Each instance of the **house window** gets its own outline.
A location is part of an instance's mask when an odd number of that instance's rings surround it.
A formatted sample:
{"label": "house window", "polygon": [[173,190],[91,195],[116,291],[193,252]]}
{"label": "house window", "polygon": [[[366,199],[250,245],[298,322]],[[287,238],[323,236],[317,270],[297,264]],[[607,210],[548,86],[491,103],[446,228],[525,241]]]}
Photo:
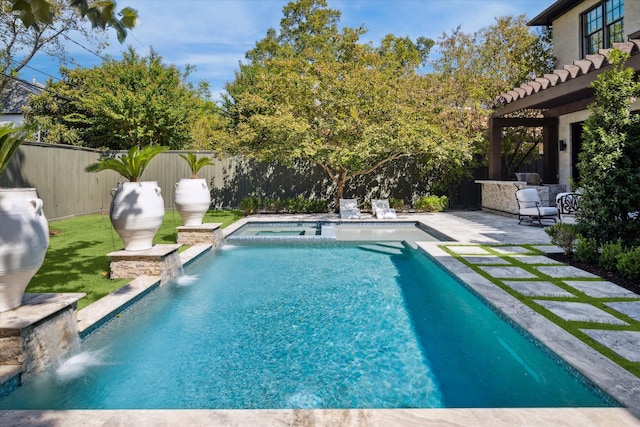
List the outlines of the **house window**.
{"label": "house window", "polygon": [[583,41],[583,51],[584,55],[598,53],[599,48],[611,48],[613,43],[624,42],[623,16],[624,4],[624,0],[606,0],[586,13],[582,15]]}

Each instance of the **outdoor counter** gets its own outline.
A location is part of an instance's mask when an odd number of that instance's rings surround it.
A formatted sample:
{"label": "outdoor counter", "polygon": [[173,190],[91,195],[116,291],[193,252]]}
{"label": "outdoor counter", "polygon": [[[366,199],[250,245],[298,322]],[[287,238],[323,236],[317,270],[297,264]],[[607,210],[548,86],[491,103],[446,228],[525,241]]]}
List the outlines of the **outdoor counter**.
{"label": "outdoor counter", "polygon": [[507,215],[518,215],[518,205],[516,200],[515,193],[518,189],[525,188],[532,188],[536,189],[544,206],[555,206],[556,195],[561,192],[566,191],[564,185],[558,184],[528,185],[526,181],[510,181],[488,180],[476,180],[475,182],[482,186],[481,192],[482,206],[483,211]]}

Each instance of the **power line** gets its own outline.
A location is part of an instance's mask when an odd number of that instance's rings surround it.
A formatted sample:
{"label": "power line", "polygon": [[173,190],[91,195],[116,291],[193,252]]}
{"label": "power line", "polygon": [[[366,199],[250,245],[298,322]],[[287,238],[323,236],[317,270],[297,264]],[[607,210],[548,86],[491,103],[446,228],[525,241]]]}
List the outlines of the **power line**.
{"label": "power line", "polygon": [[64,38],[80,47],[90,53],[94,55],[102,60],[106,59],[99,54],[91,50],[78,42],[70,38],[70,37],[63,33],[60,34],[64,37]]}
{"label": "power line", "polygon": [[[27,68],[33,71],[40,73],[49,77],[57,81],[61,81],[61,79],[48,73],[35,68],[29,65],[26,64],[21,66],[23,67],[21,68]],[[18,60],[12,59],[10,61],[18,65],[22,65]]]}

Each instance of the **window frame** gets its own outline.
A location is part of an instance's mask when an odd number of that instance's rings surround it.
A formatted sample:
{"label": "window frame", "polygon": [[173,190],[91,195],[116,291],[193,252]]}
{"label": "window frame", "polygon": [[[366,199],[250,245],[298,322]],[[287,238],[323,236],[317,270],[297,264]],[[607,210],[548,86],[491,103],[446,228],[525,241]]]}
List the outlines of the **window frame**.
{"label": "window frame", "polygon": [[[594,35],[600,34],[602,46],[597,48],[611,48],[613,43],[624,42],[624,0],[617,0],[621,3],[611,11],[620,9],[620,13],[618,17],[610,22],[607,22],[607,3],[611,2],[616,0],[603,0],[580,15],[581,37],[581,48],[583,58],[590,54],[597,54],[597,49],[595,52],[591,50],[592,44],[591,42]],[[594,21],[588,19],[589,15],[599,10],[599,16],[597,16],[597,29],[588,33],[589,24]],[[622,32],[615,32],[622,37],[622,40],[611,40],[613,32],[611,30],[615,28],[617,24],[621,24]]]}

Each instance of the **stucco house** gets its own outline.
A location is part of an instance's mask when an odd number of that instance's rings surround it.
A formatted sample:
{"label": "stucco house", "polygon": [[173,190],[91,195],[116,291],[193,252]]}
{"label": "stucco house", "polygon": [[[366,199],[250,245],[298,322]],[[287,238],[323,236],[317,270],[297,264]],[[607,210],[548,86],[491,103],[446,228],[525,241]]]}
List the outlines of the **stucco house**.
{"label": "stucco house", "polygon": [[[489,180],[501,180],[500,146],[502,129],[512,126],[543,127],[543,180],[545,184],[557,184],[568,189],[571,181],[580,182],[577,166],[582,139],[581,135],[583,122],[589,115],[588,105],[594,101],[594,93],[590,85],[602,71],[610,67],[606,57],[608,50],[615,47],[632,54],[627,64],[640,73],[640,0],[558,0],[529,22],[528,26],[547,26],[552,28],[554,55],[556,59],[556,69],[551,73],[540,76],[501,95],[489,123],[490,138],[489,161]],[[509,118],[509,114],[523,110],[541,110],[543,115],[533,119]],[[632,108],[640,111],[640,102],[636,102]]]}

